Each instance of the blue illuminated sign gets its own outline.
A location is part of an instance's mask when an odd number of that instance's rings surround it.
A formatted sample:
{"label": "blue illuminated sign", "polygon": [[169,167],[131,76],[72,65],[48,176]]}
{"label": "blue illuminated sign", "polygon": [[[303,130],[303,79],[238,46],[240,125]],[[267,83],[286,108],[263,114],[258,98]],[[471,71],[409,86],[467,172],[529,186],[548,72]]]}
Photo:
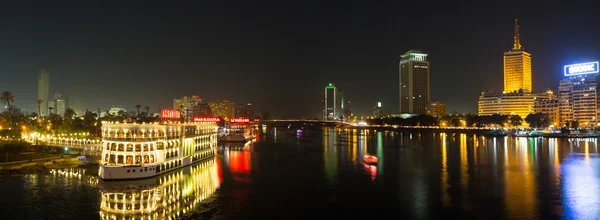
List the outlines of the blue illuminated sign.
{"label": "blue illuminated sign", "polygon": [[564,66],[564,75],[566,76],[570,76],[581,75],[586,74],[599,73],[599,62],[598,61],[594,62],[593,62],[574,64]]}

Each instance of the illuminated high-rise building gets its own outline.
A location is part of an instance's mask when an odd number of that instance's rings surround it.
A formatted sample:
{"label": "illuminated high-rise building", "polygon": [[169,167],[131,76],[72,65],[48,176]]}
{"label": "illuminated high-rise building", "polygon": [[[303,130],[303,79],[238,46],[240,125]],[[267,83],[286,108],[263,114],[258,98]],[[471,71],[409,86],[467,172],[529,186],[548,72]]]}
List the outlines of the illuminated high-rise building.
{"label": "illuminated high-rise building", "polygon": [[40,106],[40,111],[42,115],[48,115],[49,110],[48,112],[49,90],[49,73],[46,68],[42,68],[39,73],[38,76],[38,100],[42,100],[42,102]]}
{"label": "illuminated high-rise building", "polygon": [[514,35],[514,39],[513,48],[508,52],[504,52],[504,92],[509,93],[515,92],[521,90],[521,89],[526,92],[532,92],[532,82],[531,59],[531,54],[525,51],[521,45],[520,40],[519,30],[518,19],[515,19]]}
{"label": "illuminated high-rise building", "polygon": [[421,114],[425,114],[426,110],[425,109],[430,100],[430,72],[429,67],[430,65],[426,58],[428,54],[426,54],[418,50],[411,50],[401,56],[401,59],[399,65],[400,93],[400,113]]}
{"label": "illuminated high-rise building", "polygon": [[565,66],[564,79],[560,81],[559,88],[559,109],[560,113],[559,122],[561,126],[574,127],[573,123],[577,123],[579,127],[596,127],[599,121],[600,111],[598,103],[600,97],[598,93],[598,87],[599,81],[598,77],[599,67],[599,61],[587,63],[575,64]]}
{"label": "illuminated high-rise building", "polygon": [[342,116],[342,107],[343,95],[333,83],[329,83],[325,88],[325,94],[324,105],[325,109],[324,120],[336,120],[340,119],[340,116]]}

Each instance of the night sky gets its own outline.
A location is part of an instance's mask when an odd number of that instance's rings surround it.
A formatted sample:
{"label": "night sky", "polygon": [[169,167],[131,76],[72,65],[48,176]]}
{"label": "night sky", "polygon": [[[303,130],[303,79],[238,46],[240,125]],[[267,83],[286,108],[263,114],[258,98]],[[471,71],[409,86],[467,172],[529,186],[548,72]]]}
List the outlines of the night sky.
{"label": "night sky", "polygon": [[16,97],[16,106],[36,112],[37,74],[40,68],[47,67],[51,74],[50,95],[59,92],[71,97],[80,109],[106,109],[113,105],[120,105],[129,109],[138,104],[159,108],[172,108],[172,99],[186,95],[198,95],[208,100],[225,99],[238,103],[252,102],[259,111],[269,111],[273,117],[316,117],[320,115],[320,102],[325,84],[331,82],[342,88],[353,103],[353,111],[359,115],[369,115],[376,101],[382,101],[385,113],[398,112],[398,56],[411,49],[419,49],[430,54],[432,99],[446,101],[448,111],[476,112],[477,99],[482,90],[502,91],[502,54],[512,48],[513,19],[518,12],[523,47],[532,54],[534,90],[556,89],[562,74],[562,66],[573,63],[600,60],[600,15],[597,4],[572,1],[565,5],[546,1],[542,4],[503,1],[496,3],[475,3],[455,1],[444,4],[429,4],[424,1],[390,1],[386,4],[347,0],[343,1],[287,1],[258,3],[254,1],[165,1],[160,3],[124,1],[92,3],[81,1],[62,3],[16,1],[0,4],[0,91],[12,91]]}

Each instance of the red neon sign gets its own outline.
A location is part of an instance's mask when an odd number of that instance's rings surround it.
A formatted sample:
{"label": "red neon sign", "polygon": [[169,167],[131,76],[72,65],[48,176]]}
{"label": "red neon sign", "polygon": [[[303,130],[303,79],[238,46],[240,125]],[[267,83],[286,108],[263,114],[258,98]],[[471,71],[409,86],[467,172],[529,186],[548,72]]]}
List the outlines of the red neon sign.
{"label": "red neon sign", "polygon": [[179,119],[181,117],[181,113],[179,111],[173,110],[162,110],[161,118],[170,118]]}
{"label": "red neon sign", "polygon": [[232,118],[230,121],[230,122],[239,123],[249,122],[249,119],[247,118]]}
{"label": "red neon sign", "polygon": [[220,118],[194,118],[194,122],[219,122],[220,120]]}
{"label": "red neon sign", "polygon": [[261,120],[259,119],[254,119],[255,122],[259,122]]}

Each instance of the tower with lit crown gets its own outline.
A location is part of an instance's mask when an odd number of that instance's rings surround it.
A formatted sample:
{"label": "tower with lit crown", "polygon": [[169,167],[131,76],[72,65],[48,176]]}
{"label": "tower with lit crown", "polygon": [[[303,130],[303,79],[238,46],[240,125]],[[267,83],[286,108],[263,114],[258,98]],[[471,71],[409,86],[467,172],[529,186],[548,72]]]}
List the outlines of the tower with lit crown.
{"label": "tower with lit crown", "polygon": [[528,92],[532,92],[532,83],[531,60],[531,54],[525,51],[522,47],[520,41],[518,20],[516,17],[515,21],[514,34],[513,41],[514,39],[513,48],[509,51],[504,53],[504,92],[508,93],[521,90]]}

